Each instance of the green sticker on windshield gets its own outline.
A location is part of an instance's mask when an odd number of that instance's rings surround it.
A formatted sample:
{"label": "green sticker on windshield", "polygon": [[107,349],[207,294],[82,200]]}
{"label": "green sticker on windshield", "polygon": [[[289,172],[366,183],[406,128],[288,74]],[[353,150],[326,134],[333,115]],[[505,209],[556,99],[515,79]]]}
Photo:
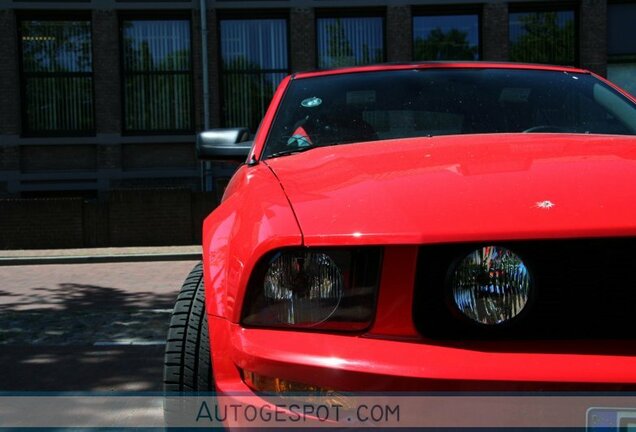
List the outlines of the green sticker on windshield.
{"label": "green sticker on windshield", "polygon": [[312,108],[321,105],[322,101],[323,100],[317,97],[312,97],[304,100],[301,103],[302,106],[308,108]]}

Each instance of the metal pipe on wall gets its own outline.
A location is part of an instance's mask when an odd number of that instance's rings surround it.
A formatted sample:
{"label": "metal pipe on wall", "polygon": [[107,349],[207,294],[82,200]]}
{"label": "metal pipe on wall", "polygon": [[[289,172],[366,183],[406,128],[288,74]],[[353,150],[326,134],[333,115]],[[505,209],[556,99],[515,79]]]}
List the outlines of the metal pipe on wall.
{"label": "metal pipe on wall", "polygon": [[[208,46],[207,41],[208,37],[207,16],[207,0],[200,0],[200,12],[201,42],[202,76],[203,96],[203,115],[204,113],[203,129],[206,130],[210,129],[209,108],[210,97],[209,90],[208,59]],[[212,168],[210,162],[204,161],[201,164],[202,173],[201,178],[203,191],[211,191],[213,185],[211,173]]]}

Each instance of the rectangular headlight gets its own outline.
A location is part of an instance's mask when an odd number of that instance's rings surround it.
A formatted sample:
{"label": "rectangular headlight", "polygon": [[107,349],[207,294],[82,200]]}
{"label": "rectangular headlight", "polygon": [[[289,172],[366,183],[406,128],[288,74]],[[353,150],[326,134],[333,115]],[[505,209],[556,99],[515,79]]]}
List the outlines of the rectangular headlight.
{"label": "rectangular headlight", "polygon": [[264,327],[285,327],[324,330],[349,331],[361,331],[369,327],[374,317],[376,299],[379,283],[382,249],[377,246],[351,249],[338,248],[328,249],[318,249],[300,248],[279,250],[269,254],[260,261],[252,275],[243,308],[242,325]]}

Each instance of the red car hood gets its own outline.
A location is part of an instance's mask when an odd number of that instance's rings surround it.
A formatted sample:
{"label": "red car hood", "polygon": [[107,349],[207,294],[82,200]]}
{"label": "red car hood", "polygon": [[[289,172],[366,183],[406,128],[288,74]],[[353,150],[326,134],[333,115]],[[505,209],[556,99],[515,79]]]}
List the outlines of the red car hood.
{"label": "red car hood", "polygon": [[296,215],[307,245],[369,244],[414,244],[443,242],[540,238],[636,235],[636,137],[621,136],[543,134],[492,134],[403,139],[319,148],[296,155],[271,159],[266,162],[280,180]]}

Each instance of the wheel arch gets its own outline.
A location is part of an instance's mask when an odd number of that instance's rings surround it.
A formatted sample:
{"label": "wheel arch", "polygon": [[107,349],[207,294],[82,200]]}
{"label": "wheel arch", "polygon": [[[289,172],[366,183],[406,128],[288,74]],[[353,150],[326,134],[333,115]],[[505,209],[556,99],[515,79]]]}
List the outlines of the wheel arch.
{"label": "wheel arch", "polygon": [[238,322],[244,293],[252,270],[259,259],[267,252],[281,247],[302,245],[302,234],[286,196],[278,180],[264,163],[251,167],[244,165],[235,174],[232,180],[232,193],[225,196],[223,201],[205,220],[203,226],[203,264],[205,291],[205,305],[208,314]]}

